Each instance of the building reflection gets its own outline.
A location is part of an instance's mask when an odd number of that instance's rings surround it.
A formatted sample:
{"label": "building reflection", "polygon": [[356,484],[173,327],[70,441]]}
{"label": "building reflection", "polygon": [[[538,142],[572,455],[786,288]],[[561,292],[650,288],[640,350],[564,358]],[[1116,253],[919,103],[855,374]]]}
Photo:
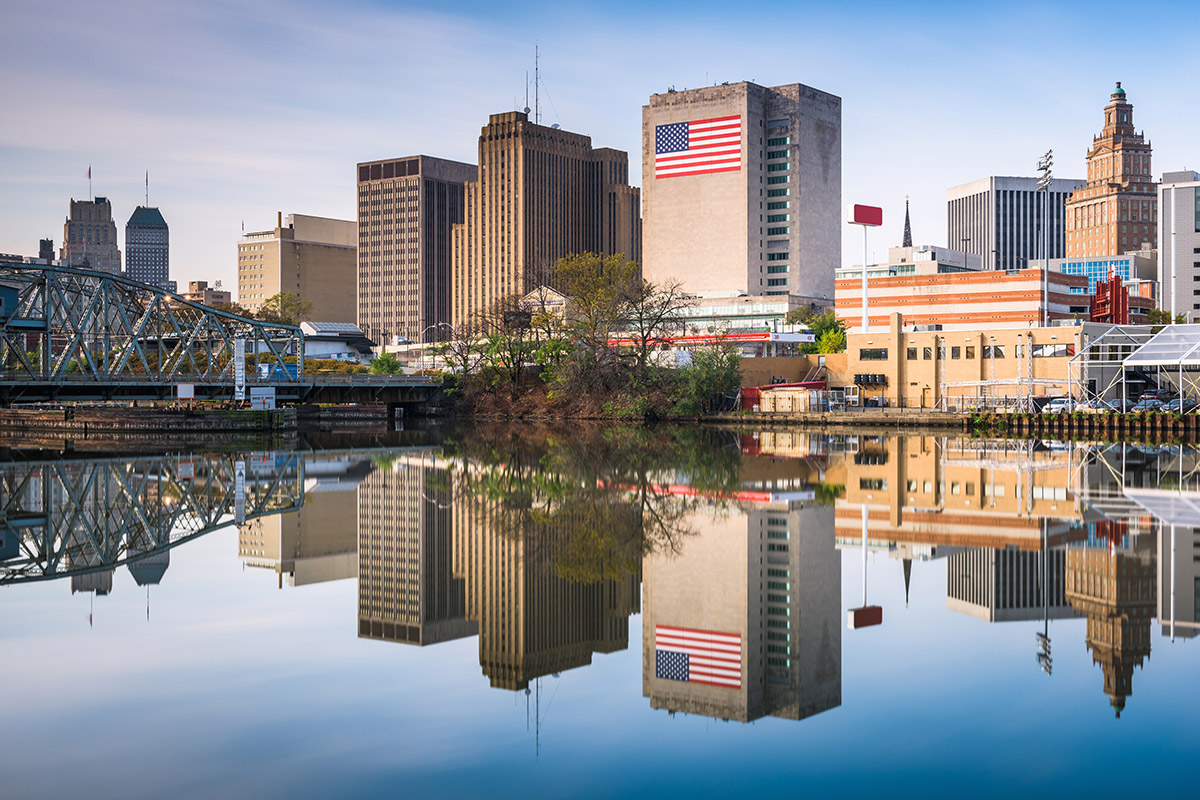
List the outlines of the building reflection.
{"label": "building reflection", "polygon": [[1086,617],[1086,642],[1094,664],[1099,665],[1104,675],[1104,689],[1118,718],[1132,692],[1133,667],[1140,667],[1151,653],[1151,625],[1156,599],[1155,543],[1147,537],[1126,538],[1119,544],[1114,541],[1091,546],[1071,546],[1066,553],[1066,598],[1073,608]]}
{"label": "building reflection", "polygon": [[563,567],[573,546],[597,529],[631,531],[635,523],[632,506],[620,503],[614,492],[611,501],[593,505],[551,504],[541,508],[536,526],[514,526],[513,518],[525,518],[522,507],[531,501],[517,494],[499,502],[463,495],[454,506],[454,571],[465,583],[467,617],[478,625],[480,666],[493,687],[513,690],[526,689],[532,679],[590,664],[593,653],[613,653],[628,648],[629,616],[640,611],[639,580],[637,573],[597,579],[563,576]]}
{"label": "building reflection", "polygon": [[358,631],[360,637],[424,646],[475,635],[478,626],[466,617],[465,580],[453,573],[454,515],[450,469],[429,455],[420,456],[380,457],[378,467],[359,485],[357,507],[358,551]]}
{"label": "building reflection", "polygon": [[304,503],[297,511],[261,517],[239,527],[239,556],[247,567],[273,570],[277,575],[277,585],[282,588],[285,578],[289,586],[300,586],[355,577],[358,573],[357,540],[357,523],[353,493],[371,470],[370,461],[364,458],[335,457],[320,460],[310,459],[304,462]]}
{"label": "building reflection", "polygon": [[[827,462],[821,448],[809,449],[807,439],[784,437],[792,461],[774,462],[764,458],[742,458],[743,492],[702,505],[689,516],[696,535],[683,542],[677,553],[655,552],[644,559],[643,692],[653,708],[745,722],[768,716],[800,720],[841,705],[841,569],[832,534],[833,508],[816,502],[814,487],[825,477]],[[740,640],[736,661],[713,677],[704,672],[704,654],[689,653],[688,671],[678,670],[676,650],[690,651],[690,632],[702,632],[723,641]],[[743,454],[777,452],[775,435],[759,436],[756,443],[743,441]]]}

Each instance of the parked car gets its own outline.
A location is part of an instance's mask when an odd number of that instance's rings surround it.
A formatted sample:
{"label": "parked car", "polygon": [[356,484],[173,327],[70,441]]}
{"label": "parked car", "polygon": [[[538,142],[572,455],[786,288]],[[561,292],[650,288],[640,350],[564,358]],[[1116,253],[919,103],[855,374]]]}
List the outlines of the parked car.
{"label": "parked car", "polygon": [[1131,413],[1152,412],[1156,412],[1163,409],[1163,403],[1157,399],[1152,397],[1143,397],[1131,409]]}
{"label": "parked car", "polygon": [[1200,403],[1194,400],[1187,398],[1176,398],[1164,404],[1163,409],[1165,411],[1185,414],[1194,412],[1200,407]]}
{"label": "parked car", "polygon": [[1073,404],[1071,398],[1065,397],[1057,397],[1050,400],[1042,409],[1042,413],[1062,413],[1070,411]]}
{"label": "parked car", "polygon": [[1114,406],[1108,402],[1100,399],[1094,399],[1076,404],[1075,409],[1087,413],[1106,413],[1116,410]]}
{"label": "parked car", "polygon": [[1118,413],[1127,413],[1132,407],[1134,402],[1126,398],[1118,398],[1120,397],[1107,401],[1105,401],[1110,408]]}

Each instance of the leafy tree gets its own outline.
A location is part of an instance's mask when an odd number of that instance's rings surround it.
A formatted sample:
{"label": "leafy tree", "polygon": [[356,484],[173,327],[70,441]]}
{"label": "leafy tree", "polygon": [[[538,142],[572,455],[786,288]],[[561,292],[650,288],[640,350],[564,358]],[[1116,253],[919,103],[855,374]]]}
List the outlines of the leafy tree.
{"label": "leafy tree", "polygon": [[278,324],[297,325],[301,322],[310,318],[313,305],[312,301],[302,299],[299,295],[293,293],[281,292],[267,299],[260,308],[256,316],[261,321]]}
{"label": "leafy tree", "polygon": [[817,347],[817,353],[822,354],[831,354],[845,352],[847,344],[846,335],[844,330],[840,328],[831,328],[822,333],[816,343]]}
{"label": "leafy tree", "polygon": [[708,413],[725,399],[734,396],[741,386],[740,352],[735,346],[726,342],[719,342],[714,345],[698,349],[692,355],[692,363],[682,370],[684,399],[692,402],[700,413]]}
{"label": "leafy tree", "polygon": [[378,354],[371,359],[369,367],[372,374],[397,374],[403,371],[403,366],[395,354],[387,351]]}
{"label": "leafy tree", "polygon": [[553,269],[556,280],[569,299],[564,321],[565,330],[573,344],[572,373],[564,377],[582,386],[613,383],[615,353],[609,345],[612,335],[622,321],[624,309],[623,301],[631,284],[639,278],[640,269],[636,263],[627,261],[622,254],[603,256],[592,253],[580,253],[561,259]]}
{"label": "leafy tree", "polygon": [[218,303],[213,306],[214,309],[246,318],[254,318],[254,314],[237,303],[230,303]]}
{"label": "leafy tree", "polygon": [[500,299],[478,316],[478,325],[481,335],[481,363],[488,372],[492,389],[497,393],[502,386],[508,389],[510,398],[514,400],[518,397],[523,373],[527,364],[533,361],[536,342],[536,332],[532,325],[533,312],[522,304],[518,296],[512,295]]}
{"label": "leafy tree", "polygon": [[1172,321],[1171,311],[1165,310],[1155,309],[1147,312],[1147,320],[1150,325],[1185,324],[1185,316],[1178,313]]}

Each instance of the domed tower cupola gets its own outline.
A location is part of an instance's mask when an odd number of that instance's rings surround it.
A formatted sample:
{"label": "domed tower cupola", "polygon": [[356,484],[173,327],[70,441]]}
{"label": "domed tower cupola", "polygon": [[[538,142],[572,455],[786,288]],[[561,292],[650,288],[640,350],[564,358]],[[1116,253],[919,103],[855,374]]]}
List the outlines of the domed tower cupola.
{"label": "domed tower cupola", "polygon": [[1115,88],[1110,97],[1110,102],[1105,108],[1105,124],[1102,136],[1117,135],[1134,135],[1133,116],[1133,107],[1127,100],[1125,90],[1121,87],[1121,83],[1117,82]]}

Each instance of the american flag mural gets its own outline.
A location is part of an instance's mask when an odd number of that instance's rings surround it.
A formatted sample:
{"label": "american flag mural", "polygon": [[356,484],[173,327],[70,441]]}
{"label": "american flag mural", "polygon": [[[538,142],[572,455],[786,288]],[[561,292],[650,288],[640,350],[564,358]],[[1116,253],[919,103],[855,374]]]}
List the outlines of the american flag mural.
{"label": "american flag mural", "polygon": [[697,683],[740,689],[742,670],[742,646],[740,634],[655,625],[656,678]]}
{"label": "american flag mural", "polygon": [[659,125],[655,128],[655,179],[663,178],[741,170],[742,126],[741,115],[708,119]]}

